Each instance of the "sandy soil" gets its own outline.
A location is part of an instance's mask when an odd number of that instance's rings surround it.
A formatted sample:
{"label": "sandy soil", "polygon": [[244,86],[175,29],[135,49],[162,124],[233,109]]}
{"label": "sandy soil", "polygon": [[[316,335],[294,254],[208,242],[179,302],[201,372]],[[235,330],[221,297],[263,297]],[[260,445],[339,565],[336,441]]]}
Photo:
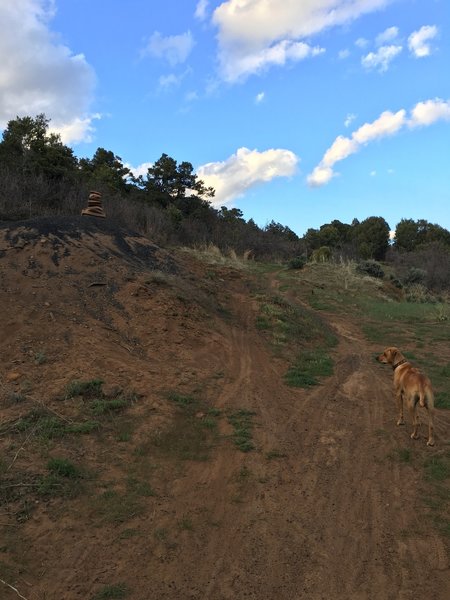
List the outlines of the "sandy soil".
{"label": "sandy soil", "polygon": [[[423,474],[415,466],[386,458],[398,447],[414,447],[426,457],[425,427],[418,442],[410,440],[406,428],[396,428],[390,373],[372,359],[377,348],[367,342],[352,317],[327,316],[340,341],[334,352],[335,374],[311,390],[290,389],[282,381],[287,364],[274,356],[255,325],[256,307],[245,273],[225,267],[205,267],[186,255],[174,257],[129,234],[118,236],[139,252],[129,252],[111,229],[79,221],[59,223],[56,229],[23,227],[22,234],[0,231],[0,304],[3,322],[0,349],[2,364],[2,424],[12,422],[40,402],[68,418],[80,407],[60,397],[63,387],[71,379],[101,376],[109,385],[135,389],[140,398],[128,413],[134,424],[131,442],[119,444],[111,431],[45,447],[6,428],[0,437],[4,468],[2,474],[3,485],[20,485],[27,473],[41,473],[48,457],[57,454],[86,463],[98,474],[88,493],[72,498],[33,499],[27,519],[17,519],[25,497],[20,495],[0,508],[0,579],[14,586],[26,600],[87,600],[109,585],[126,583],[124,595],[97,596],[150,600],[337,600],[408,600],[419,597],[434,600],[450,599],[449,559],[444,542],[423,511]],[[146,474],[156,494],[143,499],[145,510],[123,522],[105,523],[94,509],[95,497],[112,481],[117,487],[136,461],[136,448],[173,419],[174,410],[162,393],[173,388],[189,390],[198,385],[210,405],[225,412],[241,408],[254,411],[256,451],[241,454],[225,437],[218,440],[206,461],[177,461],[149,453]],[[439,410],[436,419],[437,444],[445,440],[450,418]],[[0,597],[9,600],[20,596],[4,583],[0,588]],[[23,393],[25,400],[13,403],[11,394]],[[229,423],[221,419],[221,434],[229,433]],[[160,279],[148,277],[157,268]]]}

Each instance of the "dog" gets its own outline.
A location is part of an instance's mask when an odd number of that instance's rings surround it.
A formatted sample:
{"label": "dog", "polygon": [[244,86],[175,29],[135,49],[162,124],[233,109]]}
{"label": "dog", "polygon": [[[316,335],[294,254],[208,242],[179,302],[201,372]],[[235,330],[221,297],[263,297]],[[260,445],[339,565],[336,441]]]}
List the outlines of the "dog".
{"label": "dog", "polygon": [[433,431],[434,431],[434,395],[430,379],[418,369],[412,366],[403,355],[397,347],[387,347],[382,354],[377,357],[377,361],[384,364],[390,364],[394,372],[394,390],[399,414],[397,425],[404,425],[403,414],[403,401],[405,401],[410,414],[413,426],[412,439],[418,439],[419,419],[417,413],[417,404],[426,408],[428,413],[428,438],[427,445],[432,446],[435,444]]}

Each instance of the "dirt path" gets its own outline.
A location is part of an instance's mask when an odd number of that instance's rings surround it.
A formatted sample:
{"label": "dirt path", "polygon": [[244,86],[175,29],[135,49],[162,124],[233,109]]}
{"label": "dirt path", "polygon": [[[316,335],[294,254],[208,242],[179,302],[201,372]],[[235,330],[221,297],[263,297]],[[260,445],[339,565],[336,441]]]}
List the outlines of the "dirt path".
{"label": "dirt path", "polygon": [[[256,411],[257,427],[255,437],[262,452],[244,455],[222,448],[208,464],[190,466],[171,491],[185,513],[197,516],[195,531],[184,535],[182,547],[161,557],[152,594],[137,597],[217,600],[234,599],[308,599],[409,600],[418,597],[440,600],[450,597],[448,561],[443,543],[421,514],[422,504],[417,495],[419,477],[412,467],[389,459],[389,454],[400,445],[413,444],[406,432],[395,427],[389,375],[373,359],[373,352],[352,322],[333,319],[340,342],[336,354],[335,375],[311,391],[292,390],[281,384],[281,375],[263,342],[250,325],[255,320],[251,301],[244,297],[237,297],[235,303],[243,328],[230,327],[219,357],[229,376],[222,388],[218,406],[240,406]],[[269,461],[263,453],[276,451],[279,457]],[[438,436],[448,424],[438,420]],[[426,453],[424,436],[418,442]]]}

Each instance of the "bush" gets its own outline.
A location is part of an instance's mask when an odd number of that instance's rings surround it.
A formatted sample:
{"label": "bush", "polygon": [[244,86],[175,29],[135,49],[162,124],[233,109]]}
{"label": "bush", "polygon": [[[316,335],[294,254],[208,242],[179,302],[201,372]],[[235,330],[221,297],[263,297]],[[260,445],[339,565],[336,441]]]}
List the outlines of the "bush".
{"label": "bush", "polygon": [[426,270],[419,268],[415,267],[411,267],[404,278],[404,283],[408,285],[415,284],[424,284],[427,276]]}
{"label": "bush", "polygon": [[371,276],[377,278],[384,278],[384,272],[381,266],[377,261],[371,260],[365,260],[367,261],[362,261],[357,265],[356,270],[359,273]]}
{"label": "bush", "polygon": [[302,269],[305,265],[307,260],[303,257],[299,256],[293,258],[289,261],[287,265],[288,269]]}

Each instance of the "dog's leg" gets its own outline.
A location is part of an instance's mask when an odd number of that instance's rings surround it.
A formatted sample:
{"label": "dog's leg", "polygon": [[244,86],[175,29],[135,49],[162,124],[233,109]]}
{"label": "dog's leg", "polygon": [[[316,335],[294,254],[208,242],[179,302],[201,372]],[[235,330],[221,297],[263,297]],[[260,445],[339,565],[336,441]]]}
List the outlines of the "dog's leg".
{"label": "dog's leg", "polygon": [[421,391],[419,395],[419,403],[421,407],[425,407],[425,395],[423,391]]}
{"label": "dog's leg", "polygon": [[427,445],[430,446],[434,446],[435,443],[434,438],[434,421],[433,416],[434,410],[432,406],[426,406],[428,413],[429,425],[429,429]]}
{"label": "dog's leg", "polygon": [[412,398],[408,403],[408,407],[410,414],[413,426],[413,431],[411,434],[411,438],[414,439],[418,439],[418,430],[420,422],[417,413],[417,407],[415,402]]}
{"label": "dog's leg", "polygon": [[397,426],[403,425],[404,424],[403,411],[403,395],[401,391],[397,391],[395,392],[396,398],[398,411],[398,415]]}

